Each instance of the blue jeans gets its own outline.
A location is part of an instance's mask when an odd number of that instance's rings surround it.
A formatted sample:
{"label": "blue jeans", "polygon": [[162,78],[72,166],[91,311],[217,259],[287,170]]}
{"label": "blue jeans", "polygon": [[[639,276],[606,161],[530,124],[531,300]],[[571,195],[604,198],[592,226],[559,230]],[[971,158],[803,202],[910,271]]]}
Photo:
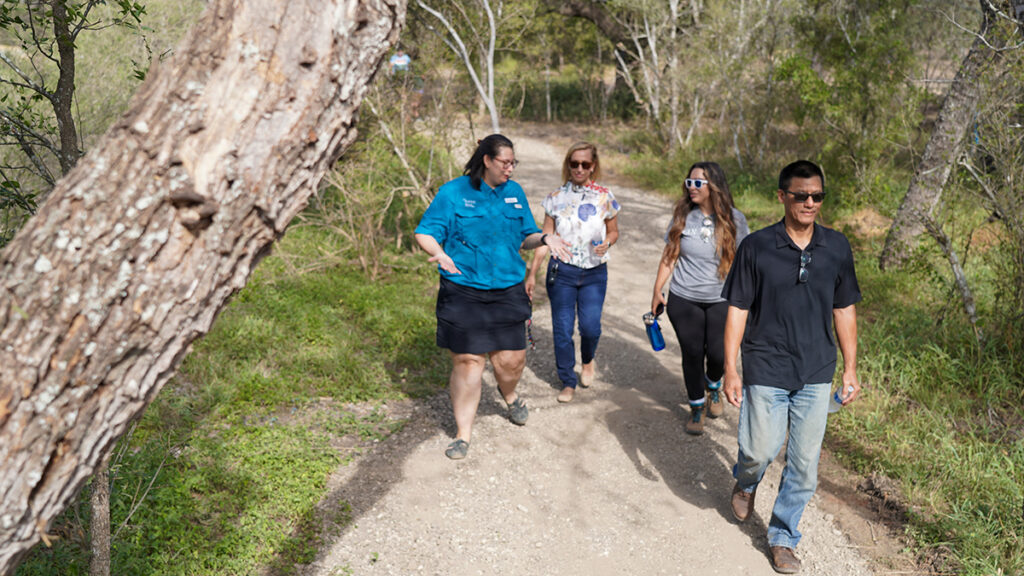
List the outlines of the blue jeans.
{"label": "blue jeans", "polygon": [[581,359],[584,364],[590,363],[595,355],[601,333],[601,315],[607,287],[607,266],[603,264],[589,270],[570,265],[552,258],[549,262],[546,279],[547,292],[551,307],[554,347],[557,372],[563,387],[576,388],[577,377],[574,371],[575,361],[575,350],[573,336],[577,314],[579,318],[579,328],[581,343]]}
{"label": "blue jeans", "polygon": [[807,384],[798,392],[768,386],[744,385],[738,432],[738,461],[732,472],[740,488],[748,492],[754,490],[785,441],[788,430],[789,440],[778,495],[775,501],[767,533],[769,546],[796,547],[802,537],[797,527],[803,512],[816,489],[819,458],[825,430],[831,382],[818,384]]}

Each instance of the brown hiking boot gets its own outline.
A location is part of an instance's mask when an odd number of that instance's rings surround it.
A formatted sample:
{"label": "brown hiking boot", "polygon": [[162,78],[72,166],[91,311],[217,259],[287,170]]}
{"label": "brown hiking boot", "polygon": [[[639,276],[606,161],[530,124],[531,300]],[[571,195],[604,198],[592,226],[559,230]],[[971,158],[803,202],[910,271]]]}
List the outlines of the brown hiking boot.
{"label": "brown hiking boot", "polygon": [[788,547],[778,546],[770,546],[771,558],[771,566],[776,572],[784,574],[794,574],[799,572],[801,568],[801,561],[796,557],[793,549]]}
{"label": "brown hiking boot", "polygon": [[753,491],[749,492],[742,490],[737,482],[733,487],[731,499],[731,507],[735,518],[741,523],[746,521],[754,510],[754,501],[756,493],[756,486]]}
{"label": "brown hiking boot", "polygon": [[707,416],[714,419],[720,417],[724,411],[724,405],[721,396],[721,384],[719,383],[718,388],[708,388],[707,396]]}
{"label": "brown hiking boot", "polygon": [[692,435],[702,435],[704,432],[703,413],[704,405],[700,405],[698,406],[691,406],[691,418],[685,425],[685,433]]}

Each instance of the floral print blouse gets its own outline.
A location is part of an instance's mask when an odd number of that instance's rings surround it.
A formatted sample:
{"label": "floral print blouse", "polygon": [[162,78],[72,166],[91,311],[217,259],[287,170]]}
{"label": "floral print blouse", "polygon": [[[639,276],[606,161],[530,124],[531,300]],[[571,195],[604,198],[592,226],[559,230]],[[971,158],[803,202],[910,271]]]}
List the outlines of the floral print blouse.
{"label": "floral print blouse", "polygon": [[595,247],[604,242],[606,235],[605,221],[615,217],[620,210],[620,206],[611,191],[592,182],[582,186],[568,182],[547,196],[542,203],[545,213],[555,220],[555,233],[570,244],[571,259],[567,262],[574,266],[587,269],[596,267],[608,260],[607,252],[603,257],[594,252]]}

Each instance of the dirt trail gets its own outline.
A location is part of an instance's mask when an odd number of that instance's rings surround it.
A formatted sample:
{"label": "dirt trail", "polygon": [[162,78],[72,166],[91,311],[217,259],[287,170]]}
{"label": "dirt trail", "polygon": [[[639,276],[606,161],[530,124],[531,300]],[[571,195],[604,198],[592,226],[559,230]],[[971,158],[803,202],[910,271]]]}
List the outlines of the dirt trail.
{"label": "dirt trail", "polygon": [[[683,433],[684,409],[679,351],[670,330],[666,330],[667,349],[654,354],[645,340],[640,317],[646,309],[670,212],[669,202],[644,191],[612,186],[623,208],[620,218],[621,240],[612,250],[596,386],[578,391],[572,404],[558,405],[547,298],[539,282],[533,328],[538,350],[528,353],[527,369],[519,388],[531,411],[525,427],[510,424],[488,373],[468,459],[456,463],[445,458],[442,451],[455,434],[446,395],[410,407],[408,426],[335,475],[325,509],[342,500],[350,503],[352,520],[301,574],[322,576],[355,575],[599,574],[774,575],[767,558],[765,532],[782,467],[778,461],[769,468],[758,495],[755,516],[745,526],[734,523],[728,507],[738,410],[727,406],[725,417],[709,421],[704,437],[688,437]],[[804,561],[803,574],[852,575],[872,574],[867,563],[814,497],[800,524],[805,536],[797,552]],[[557,184],[563,151],[536,139],[512,133],[521,165],[516,174],[539,221],[541,198]]]}

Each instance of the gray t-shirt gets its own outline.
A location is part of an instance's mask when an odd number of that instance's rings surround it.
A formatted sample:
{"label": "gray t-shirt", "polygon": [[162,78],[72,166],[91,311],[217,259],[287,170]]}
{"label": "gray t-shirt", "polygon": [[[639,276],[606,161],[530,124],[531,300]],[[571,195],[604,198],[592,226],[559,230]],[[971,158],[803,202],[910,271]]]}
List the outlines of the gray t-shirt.
{"label": "gray t-shirt", "polygon": [[[671,293],[691,301],[706,303],[723,302],[721,295],[724,282],[718,275],[719,257],[716,253],[715,227],[717,219],[714,215],[706,216],[698,209],[694,209],[688,214],[685,226],[680,237],[680,251],[672,276],[669,287]],[[737,248],[745,236],[749,234],[749,228],[745,217],[741,212],[733,208],[733,219],[736,225],[736,242]],[[668,237],[666,230],[666,242]]]}

